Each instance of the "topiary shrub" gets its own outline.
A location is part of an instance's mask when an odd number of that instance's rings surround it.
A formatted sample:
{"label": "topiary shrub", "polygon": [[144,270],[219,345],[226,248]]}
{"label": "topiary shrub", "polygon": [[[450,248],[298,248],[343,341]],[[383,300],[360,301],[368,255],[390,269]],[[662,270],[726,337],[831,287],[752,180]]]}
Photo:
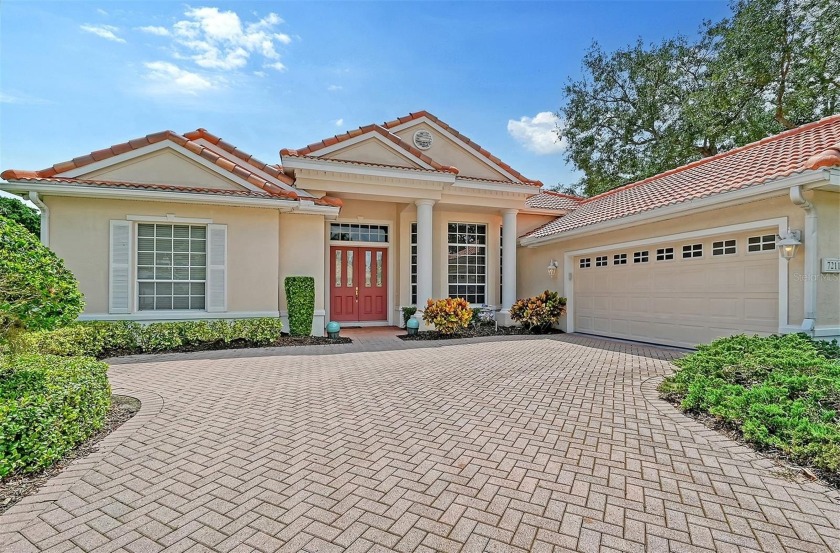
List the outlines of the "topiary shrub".
{"label": "topiary shrub", "polygon": [[542,294],[529,298],[517,300],[510,309],[511,319],[519,323],[531,332],[542,333],[548,332],[552,327],[558,323],[561,317],[566,311],[567,300],[556,292],[546,290]]}
{"label": "topiary shrub", "polygon": [[22,329],[49,329],[68,324],[76,319],[84,307],[83,296],[79,291],[76,279],[59,258],[39,241],[32,233],[22,226],[8,219],[0,217],[0,332],[7,337]]}
{"label": "topiary shrub", "polygon": [[16,472],[31,472],[47,467],[103,426],[110,403],[110,387],[106,375],[107,365],[88,357],[63,357],[29,354],[0,358],[0,477]]}
{"label": "topiary shrub", "polygon": [[299,276],[290,276],[285,278],[285,286],[289,323],[289,332],[291,336],[311,336],[314,317],[315,287],[314,277]]}
{"label": "topiary shrub", "polygon": [[403,326],[405,327],[410,319],[416,314],[417,310],[416,306],[406,306],[401,308],[401,310],[403,321]]}
{"label": "topiary shrub", "polygon": [[423,315],[423,319],[425,323],[434,325],[436,330],[443,334],[450,335],[466,328],[469,324],[473,316],[473,311],[468,302],[462,298],[446,298],[437,300],[428,299]]}

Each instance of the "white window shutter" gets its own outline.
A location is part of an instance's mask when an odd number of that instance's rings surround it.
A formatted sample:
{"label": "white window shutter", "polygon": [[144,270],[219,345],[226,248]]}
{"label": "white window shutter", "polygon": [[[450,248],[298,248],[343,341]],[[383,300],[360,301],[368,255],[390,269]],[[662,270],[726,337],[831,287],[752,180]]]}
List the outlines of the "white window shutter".
{"label": "white window shutter", "polygon": [[206,311],[211,312],[227,312],[226,276],[227,256],[227,225],[209,224],[207,228],[208,250],[207,262]]}
{"label": "white window shutter", "polygon": [[130,313],[130,301],[131,249],[131,222],[124,220],[110,220],[110,230],[109,283],[109,313],[115,314]]}

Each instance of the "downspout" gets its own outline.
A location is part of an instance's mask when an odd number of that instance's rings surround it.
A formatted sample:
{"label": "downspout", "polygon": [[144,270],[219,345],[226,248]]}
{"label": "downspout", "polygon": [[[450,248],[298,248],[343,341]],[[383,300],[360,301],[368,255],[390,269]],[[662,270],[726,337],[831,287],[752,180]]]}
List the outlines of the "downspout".
{"label": "downspout", "polygon": [[813,336],[815,327],[817,296],[817,277],[819,273],[817,243],[817,212],[813,204],[805,199],[801,184],[790,188],[790,200],[805,211],[805,220],[804,235],[802,239],[804,246],[805,263],[804,278],[804,318],[801,328],[802,332],[807,332]]}
{"label": "downspout", "polygon": [[49,247],[49,209],[39,196],[38,192],[30,191],[28,196],[30,201],[40,210],[40,239],[43,245]]}

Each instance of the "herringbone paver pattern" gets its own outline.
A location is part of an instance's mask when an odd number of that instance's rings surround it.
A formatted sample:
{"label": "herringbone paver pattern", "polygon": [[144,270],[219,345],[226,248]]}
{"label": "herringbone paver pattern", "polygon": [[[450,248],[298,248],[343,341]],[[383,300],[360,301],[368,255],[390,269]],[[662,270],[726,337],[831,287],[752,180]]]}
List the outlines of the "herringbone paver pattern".
{"label": "herringbone paver pattern", "polygon": [[685,417],[655,397],[656,377],[669,372],[674,351],[571,336],[410,345],[373,339],[365,350],[358,344],[344,348],[263,350],[238,357],[225,352],[124,360],[110,369],[114,389],[140,396],[145,405],[130,427],[107,438],[101,451],[0,518],[6,551],[220,551],[680,551],[840,551],[840,508],[830,491],[815,484],[790,482],[774,474],[771,463]]}

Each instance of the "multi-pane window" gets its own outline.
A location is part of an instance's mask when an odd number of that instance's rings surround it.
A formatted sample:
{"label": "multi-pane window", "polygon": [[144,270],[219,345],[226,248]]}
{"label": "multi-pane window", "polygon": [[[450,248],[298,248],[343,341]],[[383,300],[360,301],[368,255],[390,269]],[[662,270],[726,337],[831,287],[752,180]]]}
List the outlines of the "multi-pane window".
{"label": "multi-pane window", "polygon": [[410,230],[410,275],[411,297],[411,305],[417,305],[417,296],[418,292],[417,283],[418,267],[417,262],[418,252],[417,239],[418,241],[417,226],[417,222],[411,223]]}
{"label": "multi-pane window", "polygon": [[359,224],[337,223],[330,224],[330,240],[337,241],[352,241],[363,242],[388,243],[388,225]]}
{"label": "multi-pane window", "polygon": [[608,257],[606,256],[597,256],[596,259],[596,267],[603,267],[608,265]]}
{"label": "multi-pane window", "polygon": [[703,253],[703,243],[697,244],[684,245],[682,248],[682,257],[685,259],[702,257]]}
{"label": "multi-pane window", "polygon": [[713,242],[712,248],[712,252],[713,256],[730,255],[736,254],[737,252],[736,240],[732,239],[731,240],[717,241]]}
{"label": "multi-pane window", "polygon": [[674,260],[674,247],[668,247],[666,248],[661,248],[657,249],[656,258],[657,262],[658,261]]}
{"label": "multi-pane window", "polygon": [[647,263],[649,260],[649,251],[641,251],[637,252],[634,252],[634,263]]}
{"label": "multi-pane window", "polygon": [[616,265],[622,265],[627,264],[627,256],[626,252],[621,254],[615,254],[613,257],[613,264]]}
{"label": "multi-pane window", "polygon": [[142,223],[138,225],[137,252],[138,310],[205,310],[206,262],[206,227],[193,225],[153,224]]}
{"label": "multi-pane window", "polygon": [[772,234],[757,236],[748,238],[748,252],[757,252],[773,250],[776,248],[776,235]]}
{"label": "multi-pane window", "polygon": [[486,225],[480,224],[456,223],[448,223],[448,296],[465,298],[470,304],[486,304]]}
{"label": "multi-pane window", "polygon": [[591,264],[591,258],[581,258],[579,261],[579,267],[582,268],[590,268]]}

